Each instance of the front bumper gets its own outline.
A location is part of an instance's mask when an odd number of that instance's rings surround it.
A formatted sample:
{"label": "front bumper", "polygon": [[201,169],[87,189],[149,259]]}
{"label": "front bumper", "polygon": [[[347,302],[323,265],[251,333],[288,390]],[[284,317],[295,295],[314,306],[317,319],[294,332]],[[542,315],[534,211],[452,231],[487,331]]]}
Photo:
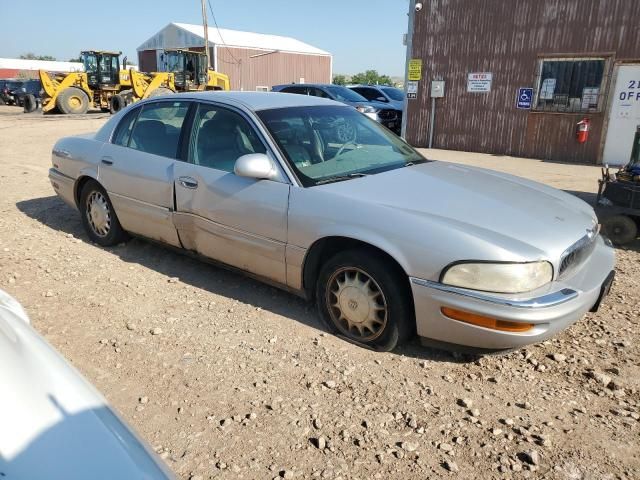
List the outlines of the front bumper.
{"label": "front bumper", "polygon": [[[615,252],[599,237],[593,253],[570,277],[553,283],[527,296],[513,295],[487,294],[464,289],[449,287],[440,283],[412,277],[411,283],[416,313],[417,332],[419,336],[446,343],[485,349],[502,349],[518,347],[543,341],[576,322],[596,304],[600,297],[602,286],[615,265]],[[501,320],[535,324],[534,328],[525,332],[507,332],[490,329],[451,319],[442,314],[441,307],[447,307]]]}

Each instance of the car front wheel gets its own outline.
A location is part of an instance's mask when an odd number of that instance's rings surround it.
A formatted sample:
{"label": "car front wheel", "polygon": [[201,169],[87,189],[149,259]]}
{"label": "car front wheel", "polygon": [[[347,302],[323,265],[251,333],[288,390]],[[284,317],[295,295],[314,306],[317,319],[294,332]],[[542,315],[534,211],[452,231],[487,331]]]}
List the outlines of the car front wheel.
{"label": "car front wheel", "polygon": [[342,252],[329,259],[322,267],[316,289],[316,301],[320,316],[330,330],[355,343],[380,351],[390,351],[410,337],[415,325],[413,306],[404,273],[389,261],[383,260],[377,252],[362,249]]}
{"label": "car front wheel", "polygon": [[80,208],[84,227],[88,235],[93,242],[103,246],[113,246],[127,239],[127,235],[120,225],[112,204],[105,190],[96,181],[89,181],[82,189],[80,199]]}

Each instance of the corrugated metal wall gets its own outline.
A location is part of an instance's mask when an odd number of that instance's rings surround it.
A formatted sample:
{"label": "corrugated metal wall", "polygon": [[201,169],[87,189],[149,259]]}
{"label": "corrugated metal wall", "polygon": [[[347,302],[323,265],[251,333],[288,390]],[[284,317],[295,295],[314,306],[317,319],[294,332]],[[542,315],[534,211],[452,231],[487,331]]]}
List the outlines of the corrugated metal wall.
{"label": "corrugated metal wall", "polygon": [[[515,100],[519,87],[534,87],[539,57],[560,54],[571,56],[597,55],[611,58],[610,68],[619,60],[640,59],[640,0],[427,0],[416,15],[412,57],[423,59],[423,77],[419,87],[418,99],[409,101],[407,140],[416,146],[426,146],[428,141],[430,104],[429,87],[431,79],[442,77],[446,82],[446,97],[437,100],[434,146],[440,148],[525,156],[559,161],[596,163],[601,155],[601,140],[606,112],[591,114],[543,113],[516,109]],[[493,84],[491,93],[467,93],[467,74],[474,72],[493,72]],[[582,146],[575,141],[575,124],[585,116],[593,120],[590,140]]]}
{"label": "corrugated metal wall", "polygon": [[278,84],[293,83],[299,83],[301,78],[307,83],[331,83],[331,57],[324,55],[314,55],[277,52],[266,54],[265,50],[258,50],[218,46],[217,48],[217,67],[219,72],[227,74],[230,78],[232,90],[238,90],[255,91],[257,86],[271,87]]}

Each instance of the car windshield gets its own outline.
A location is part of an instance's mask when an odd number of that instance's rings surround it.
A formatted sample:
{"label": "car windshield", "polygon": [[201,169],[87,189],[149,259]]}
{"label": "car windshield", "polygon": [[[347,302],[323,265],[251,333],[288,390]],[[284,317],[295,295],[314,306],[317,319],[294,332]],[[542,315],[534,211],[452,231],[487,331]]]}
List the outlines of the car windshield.
{"label": "car windshield", "polygon": [[381,87],[381,90],[389,97],[393,100],[398,101],[403,101],[404,99],[404,95],[403,91],[397,88],[393,87]]}
{"label": "car windshield", "polygon": [[366,98],[350,89],[345,87],[335,85],[326,87],[327,91],[331,94],[334,99],[339,101],[356,102],[369,102]]}
{"label": "car windshield", "polygon": [[428,161],[401,139],[379,124],[348,106],[308,106],[266,110],[257,113],[273,137],[303,185],[308,187],[335,181],[347,180],[354,177],[378,173]]}

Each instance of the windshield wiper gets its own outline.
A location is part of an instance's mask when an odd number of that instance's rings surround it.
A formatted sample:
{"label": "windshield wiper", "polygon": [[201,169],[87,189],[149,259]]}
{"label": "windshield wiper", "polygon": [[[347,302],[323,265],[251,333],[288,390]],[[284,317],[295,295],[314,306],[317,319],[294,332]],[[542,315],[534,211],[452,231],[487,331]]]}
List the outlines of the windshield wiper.
{"label": "windshield wiper", "polygon": [[409,161],[404,164],[405,168],[406,167],[414,166],[415,165],[428,162],[428,160],[422,159],[417,159],[419,160]]}
{"label": "windshield wiper", "polygon": [[321,185],[331,183],[348,180],[355,178],[365,177],[368,174],[359,172],[361,173],[352,173],[344,175],[341,175],[330,177],[317,181],[315,185]]}

